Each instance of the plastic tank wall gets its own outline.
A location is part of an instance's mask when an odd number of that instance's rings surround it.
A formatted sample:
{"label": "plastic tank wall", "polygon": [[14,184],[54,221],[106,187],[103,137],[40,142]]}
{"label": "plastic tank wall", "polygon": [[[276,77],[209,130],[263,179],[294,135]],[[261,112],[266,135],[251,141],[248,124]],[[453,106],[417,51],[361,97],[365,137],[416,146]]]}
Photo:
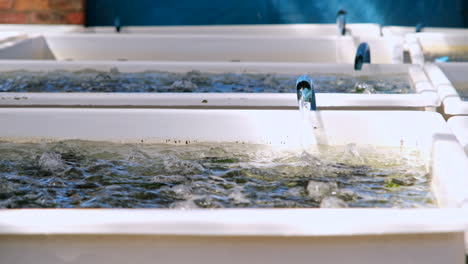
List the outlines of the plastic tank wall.
{"label": "plastic tank wall", "polygon": [[130,25],[203,25],[226,24],[267,24],[290,23],[333,23],[337,10],[344,9],[348,11],[348,23],[377,23],[383,25],[404,25],[411,26],[420,23],[429,26],[458,27],[468,27],[468,0],[416,0],[412,1],[404,0],[299,0],[230,0],[224,1],[202,0],[162,0],[158,1],[152,0],[88,0],[86,13],[87,25],[111,25],[115,16],[120,16],[123,24]]}

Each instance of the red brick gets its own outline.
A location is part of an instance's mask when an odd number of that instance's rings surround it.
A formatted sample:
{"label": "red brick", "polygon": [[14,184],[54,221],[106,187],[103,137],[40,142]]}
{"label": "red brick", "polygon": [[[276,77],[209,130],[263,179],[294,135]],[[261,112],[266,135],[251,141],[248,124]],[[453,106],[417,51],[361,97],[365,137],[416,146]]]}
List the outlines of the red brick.
{"label": "red brick", "polygon": [[0,9],[9,9],[13,7],[13,0],[0,0]]}
{"label": "red brick", "polygon": [[61,14],[54,12],[40,11],[42,12],[32,12],[30,15],[30,22],[34,24],[62,24],[64,21],[64,16]]}
{"label": "red brick", "polygon": [[84,24],[84,13],[82,12],[71,12],[66,15],[65,20],[67,24]]}
{"label": "red brick", "polygon": [[4,13],[6,12],[1,12],[0,15],[0,23],[22,24],[26,24],[28,22],[28,18],[26,14],[25,13],[17,12],[10,12]]}
{"label": "red brick", "polygon": [[14,8],[19,11],[29,11],[46,10],[49,8],[48,1],[49,0],[15,0]]}
{"label": "red brick", "polygon": [[83,10],[84,6],[84,1],[82,0],[49,0],[49,4],[50,8],[57,10],[66,11],[74,11]]}

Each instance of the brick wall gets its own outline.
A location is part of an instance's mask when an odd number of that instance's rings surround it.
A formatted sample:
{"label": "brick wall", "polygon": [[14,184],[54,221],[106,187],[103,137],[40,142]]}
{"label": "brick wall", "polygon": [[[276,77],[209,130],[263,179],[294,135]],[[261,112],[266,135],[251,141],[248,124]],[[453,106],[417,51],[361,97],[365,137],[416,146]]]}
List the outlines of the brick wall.
{"label": "brick wall", "polygon": [[84,0],[0,0],[0,23],[11,24],[84,24]]}

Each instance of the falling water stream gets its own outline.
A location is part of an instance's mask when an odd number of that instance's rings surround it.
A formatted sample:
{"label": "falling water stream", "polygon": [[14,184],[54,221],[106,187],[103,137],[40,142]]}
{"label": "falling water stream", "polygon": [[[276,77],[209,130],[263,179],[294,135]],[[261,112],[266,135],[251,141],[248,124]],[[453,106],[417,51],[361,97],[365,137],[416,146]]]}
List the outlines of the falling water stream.
{"label": "falling water stream", "polygon": [[[307,139],[310,139],[310,134],[308,137],[307,134],[310,133],[311,120],[310,116],[311,110],[311,103],[304,100],[304,96],[300,96],[298,103],[299,105],[300,123],[300,130],[299,134],[301,145],[304,150],[308,148],[311,142]],[[303,95],[303,89],[302,89],[298,92]]]}

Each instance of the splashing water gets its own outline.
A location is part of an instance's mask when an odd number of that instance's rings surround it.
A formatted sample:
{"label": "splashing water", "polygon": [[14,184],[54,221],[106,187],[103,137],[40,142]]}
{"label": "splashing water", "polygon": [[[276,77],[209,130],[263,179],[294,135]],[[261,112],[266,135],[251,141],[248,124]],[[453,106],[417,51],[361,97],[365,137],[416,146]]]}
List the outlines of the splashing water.
{"label": "splashing water", "polygon": [[201,143],[185,145],[153,144],[121,144],[101,142],[73,141],[50,143],[45,146],[29,143],[23,144],[0,142],[0,208],[34,208],[38,207],[61,208],[73,207],[94,208],[102,207],[115,208],[175,208],[182,209],[205,208],[269,208],[354,207],[389,207],[406,208],[434,206],[429,187],[429,178],[425,163],[419,152],[397,148],[373,148],[354,145],[322,148],[320,152],[280,149],[265,145],[236,144],[232,143]]}
{"label": "splashing water", "polygon": [[374,90],[372,86],[364,82],[356,82],[354,88],[354,93],[371,94],[375,91]]}

